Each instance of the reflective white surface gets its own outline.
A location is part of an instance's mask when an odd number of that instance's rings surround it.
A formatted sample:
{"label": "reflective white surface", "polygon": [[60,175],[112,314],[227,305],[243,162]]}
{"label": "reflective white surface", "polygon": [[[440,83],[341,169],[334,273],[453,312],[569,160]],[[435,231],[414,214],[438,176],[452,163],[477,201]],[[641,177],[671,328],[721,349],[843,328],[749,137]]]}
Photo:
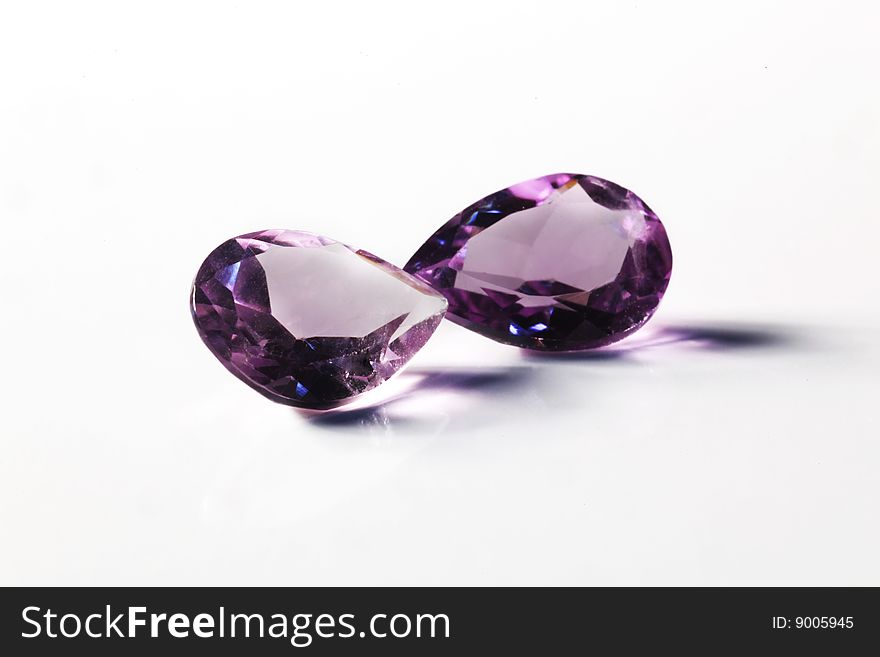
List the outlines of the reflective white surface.
{"label": "reflective white surface", "polygon": [[[876,181],[880,172],[880,93],[875,80],[877,8],[866,4],[773,3],[628,5],[575,2],[542,14],[531,4],[446,4],[432,16],[414,5],[153,5],[138,11],[115,4],[0,8],[0,207],[5,231],[2,414],[0,438],[0,584],[880,584],[880,449],[877,426],[878,346]],[[285,227],[322,233],[401,264],[434,229],[469,203],[515,181],[562,170],[597,174],[631,188],[657,212],[669,232],[676,262],[668,294],[648,328],[613,348],[581,356],[530,357],[446,323],[404,374],[350,408],[311,416],[270,403],[227,374],[200,343],[187,312],[190,279],[206,254],[224,239],[254,229]]]}

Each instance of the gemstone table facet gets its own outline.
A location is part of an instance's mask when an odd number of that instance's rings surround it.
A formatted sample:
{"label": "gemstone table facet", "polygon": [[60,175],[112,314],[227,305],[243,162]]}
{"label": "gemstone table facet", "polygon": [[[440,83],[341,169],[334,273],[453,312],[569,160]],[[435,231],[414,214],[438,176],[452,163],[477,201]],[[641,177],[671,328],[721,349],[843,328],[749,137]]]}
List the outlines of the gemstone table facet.
{"label": "gemstone table facet", "polygon": [[601,178],[577,174],[553,174],[517,184],[486,197],[466,208],[439,229],[412,257],[404,269],[424,280],[445,296],[450,304],[446,318],[500,342],[534,350],[573,351],[605,346],[624,337],[641,327],[654,313],[668,285],[672,264],[671,249],[663,226],[655,214],[632,192]]}
{"label": "gemstone table facet", "polygon": [[321,409],[333,407],[382,383],[400,369],[424,345],[442,319],[447,303],[442,296],[418,279],[372,255],[327,238],[304,232],[270,230],[248,234],[226,241],[209,255],[196,275],[191,292],[191,311],[198,333],[210,350],[231,373],[271,400],[293,406]]}

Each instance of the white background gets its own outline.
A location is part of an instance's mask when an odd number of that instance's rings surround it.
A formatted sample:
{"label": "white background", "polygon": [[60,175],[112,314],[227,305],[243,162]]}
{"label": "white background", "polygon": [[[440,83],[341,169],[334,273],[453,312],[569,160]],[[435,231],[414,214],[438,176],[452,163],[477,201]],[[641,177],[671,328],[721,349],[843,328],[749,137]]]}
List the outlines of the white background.
{"label": "white background", "polygon": [[[555,584],[880,584],[878,381],[877,182],[880,171],[880,8],[871,2],[580,2],[7,3],[0,10],[0,215],[2,219],[2,436],[0,464],[0,584]],[[227,374],[195,335],[187,304],[190,279],[206,254],[227,237],[272,226],[310,230],[368,249],[400,265],[440,223],[477,198],[520,180],[561,170],[597,174],[634,189],[664,220],[674,249],[675,269],[663,307],[643,332],[611,349],[580,357],[527,357],[446,323],[403,375],[353,408],[313,418],[267,401]]]}

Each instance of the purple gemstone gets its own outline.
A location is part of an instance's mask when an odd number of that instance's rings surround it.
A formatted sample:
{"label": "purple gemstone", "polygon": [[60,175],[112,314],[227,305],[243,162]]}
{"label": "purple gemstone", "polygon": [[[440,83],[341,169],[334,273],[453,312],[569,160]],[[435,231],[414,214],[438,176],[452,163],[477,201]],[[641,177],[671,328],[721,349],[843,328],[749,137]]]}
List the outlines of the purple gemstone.
{"label": "purple gemstone", "polygon": [[403,269],[425,280],[449,300],[448,319],[498,341],[529,349],[560,351],[583,350],[611,344],[640,328],[655,311],[667,287],[673,261],[665,229],[655,214],[634,193],[601,178],[576,174],[555,174],[520,183],[481,199],[448,221],[413,256]]}
{"label": "purple gemstone", "polygon": [[201,339],[230,372],[263,395],[279,403],[308,408],[329,408],[376,386],[398,371],[427,341],[443,317],[447,303],[443,297],[415,277],[370,254],[320,236],[302,232],[271,230],[243,235],[226,241],[209,255],[197,273],[191,293],[191,312]]}

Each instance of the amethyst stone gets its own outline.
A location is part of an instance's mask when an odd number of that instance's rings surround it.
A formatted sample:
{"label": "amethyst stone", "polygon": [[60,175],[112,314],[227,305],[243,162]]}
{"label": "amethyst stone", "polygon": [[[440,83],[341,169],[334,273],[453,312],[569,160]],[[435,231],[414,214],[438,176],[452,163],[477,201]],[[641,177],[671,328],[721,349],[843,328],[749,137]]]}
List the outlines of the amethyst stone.
{"label": "amethyst stone", "polygon": [[271,230],[247,234],[224,242],[209,255],[197,273],[191,292],[191,311],[198,333],[211,351],[231,373],[271,400],[298,407],[329,408],[376,386],[398,371],[427,341],[443,317],[447,304],[443,297],[421,281],[373,255],[320,236],[302,232]]}
{"label": "amethyst stone", "polygon": [[419,277],[444,294],[449,303],[448,319],[500,342],[535,350],[567,351],[588,349],[611,344],[640,328],[655,311],[667,287],[673,259],[665,229],[655,214],[634,193],[601,178],[576,174],[554,174],[519,183],[480,200],[447,221],[413,256],[403,269]]}

